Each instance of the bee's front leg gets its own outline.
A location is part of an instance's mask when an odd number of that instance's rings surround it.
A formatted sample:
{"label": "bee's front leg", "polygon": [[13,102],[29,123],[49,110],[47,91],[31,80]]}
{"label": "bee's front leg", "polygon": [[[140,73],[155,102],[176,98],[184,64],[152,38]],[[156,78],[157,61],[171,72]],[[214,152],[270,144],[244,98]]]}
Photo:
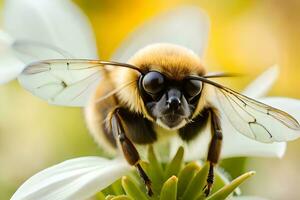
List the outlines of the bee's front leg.
{"label": "bee's front leg", "polygon": [[122,123],[124,123],[118,111],[120,109],[116,108],[112,113],[110,122],[112,131],[114,135],[117,139],[119,142],[125,158],[130,165],[135,166],[140,176],[143,180],[146,186],[148,193],[149,197],[153,195],[153,192],[151,186],[151,182],[149,178],[143,169],[140,164],[140,158],[139,154],[134,145],[126,135]]}
{"label": "bee's front leg", "polygon": [[207,159],[210,164],[209,168],[209,172],[207,178],[207,184],[204,189],[205,189],[205,195],[208,196],[210,192],[214,182],[214,167],[218,162],[221,150],[223,136],[222,133],[220,119],[218,115],[218,111],[214,108],[210,109],[211,126],[211,130],[212,136],[211,141],[209,147]]}

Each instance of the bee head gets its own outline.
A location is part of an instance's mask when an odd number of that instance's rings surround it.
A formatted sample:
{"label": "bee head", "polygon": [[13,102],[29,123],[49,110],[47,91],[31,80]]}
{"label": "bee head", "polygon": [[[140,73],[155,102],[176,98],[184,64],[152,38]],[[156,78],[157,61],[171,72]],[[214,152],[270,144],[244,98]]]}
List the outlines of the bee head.
{"label": "bee head", "polygon": [[155,44],[144,48],[136,53],[129,62],[139,68],[144,73],[140,74],[123,70],[122,76],[119,74],[119,84],[136,80],[136,84],[122,91],[119,97],[127,102],[132,109],[142,113],[150,120],[165,128],[173,130],[181,128],[199,113],[204,104],[201,100],[201,97],[204,91],[203,84],[202,82],[186,78],[191,75],[203,75],[205,71],[198,56],[191,51],[183,47],[169,44]]}
{"label": "bee head", "polygon": [[150,71],[144,75],[140,76],[139,83],[138,87],[145,105],[147,111],[154,120],[160,125],[168,129],[176,129],[180,128],[190,121],[195,111],[200,98],[203,86],[202,82],[193,80],[186,79],[180,80],[176,80],[172,79],[157,71]]}

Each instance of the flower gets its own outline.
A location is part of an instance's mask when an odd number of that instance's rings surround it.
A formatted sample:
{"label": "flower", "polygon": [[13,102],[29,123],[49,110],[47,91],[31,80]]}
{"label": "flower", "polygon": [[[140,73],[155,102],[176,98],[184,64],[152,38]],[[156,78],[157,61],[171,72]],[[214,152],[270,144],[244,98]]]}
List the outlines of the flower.
{"label": "flower", "polygon": [[[111,193],[112,200],[115,192],[120,199],[149,199],[146,193],[143,189],[143,183],[135,180],[129,176],[123,176],[121,182],[114,182],[121,176],[129,173],[130,168],[124,161],[116,160],[108,160],[104,158],[94,157],[86,157],[69,160],[49,168],[37,174],[24,183],[13,196],[11,200],[18,200],[53,199],[57,200],[70,199],[75,200],[85,199],[91,197],[101,190],[112,184],[114,189]],[[183,163],[183,155],[184,151],[182,147],[178,149],[177,153],[171,161],[167,163],[165,169],[163,169],[152,148],[150,147],[148,153],[148,158],[149,162],[142,162],[143,168],[145,168],[151,179],[153,184],[154,195],[151,199],[167,200],[180,198],[184,200],[187,199],[206,199],[201,189],[206,183],[206,178],[209,168],[209,164],[202,165],[197,162],[191,162],[185,165]],[[240,193],[238,186],[256,173],[249,172],[242,175],[231,182],[217,169],[215,181],[215,188],[208,200],[223,199],[227,198],[232,200],[248,198],[239,196],[231,196],[232,192]],[[247,197],[251,200],[262,200],[262,198],[253,197]],[[104,193],[100,192],[97,196],[105,197]],[[119,193],[123,194],[123,189],[125,192],[124,196]]]}
{"label": "flower", "polygon": [[[25,0],[21,1],[11,0],[5,2],[4,15],[4,28],[5,32],[1,31],[0,36],[1,51],[0,68],[1,73],[0,84],[16,78],[24,68],[26,64],[13,54],[15,42],[21,40],[31,40],[52,45],[65,50],[76,58],[96,58],[97,54],[92,32],[85,17],[71,1],[51,0]],[[83,157],[66,161],[42,171],[27,180],[13,195],[12,200],[37,199],[81,199],[88,198],[111,184],[122,176],[127,174],[132,170],[124,160],[119,158],[112,160],[100,157]],[[182,33],[176,30],[186,31],[184,39],[179,43],[192,49],[200,55],[207,40],[208,28],[206,17],[193,7],[187,7],[184,16],[180,17],[176,14],[168,15],[150,22],[140,29],[134,35],[134,40],[130,39],[124,43],[113,57],[115,61],[126,61],[131,54],[148,43],[158,42],[162,39],[168,42],[174,42],[169,35],[174,35],[173,39],[178,39]],[[239,133],[228,123],[223,123],[224,141],[221,157],[254,156],[282,157],[285,151],[286,143],[263,144],[249,139]],[[300,101],[281,97],[264,97],[278,76],[278,67],[272,67],[253,82],[245,89],[244,94],[283,110],[291,114],[300,122]],[[209,137],[208,132],[201,135],[189,144],[183,144],[178,138],[174,138],[170,143],[171,154],[175,154],[179,146],[184,145],[186,152],[185,161],[203,159],[206,154]],[[49,52],[39,52],[39,58],[49,58]],[[196,34],[198,41],[194,40]],[[161,30],[159,35],[157,30]]]}

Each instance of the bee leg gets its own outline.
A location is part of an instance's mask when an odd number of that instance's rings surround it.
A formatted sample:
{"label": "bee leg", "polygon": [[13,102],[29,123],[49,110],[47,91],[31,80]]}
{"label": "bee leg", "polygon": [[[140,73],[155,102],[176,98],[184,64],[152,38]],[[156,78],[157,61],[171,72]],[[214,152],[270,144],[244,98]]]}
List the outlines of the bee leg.
{"label": "bee leg", "polygon": [[140,176],[143,180],[148,192],[148,195],[152,197],[153,193],[151,186],[151,181],[143,169],[140,164],[140,158],[139,154],[134,145],[126,135],[125,132],[124,128],[122,124],[122,119],[119,113],[118,112],[118,108],[113,111],[113,113],[111,119],[111,125],[112,131],[114,135],[118,140],[119,142],[125,158],[130,165],[135,166]]}
{"label": "bee leg", "polygon": [[220,120],[216,110],[212,108],[211,110],[210,108],[211,124],[211,128],[212,138],[209,147],[207,159],[210,165],[208,174],[207,179],[207,184],[204,189],[206,190],[204,192],[206,196],[208,196],[210,192],[214,182],[214,167],[218,162],[221,150],[222,142],[223,137],[221,127]]}

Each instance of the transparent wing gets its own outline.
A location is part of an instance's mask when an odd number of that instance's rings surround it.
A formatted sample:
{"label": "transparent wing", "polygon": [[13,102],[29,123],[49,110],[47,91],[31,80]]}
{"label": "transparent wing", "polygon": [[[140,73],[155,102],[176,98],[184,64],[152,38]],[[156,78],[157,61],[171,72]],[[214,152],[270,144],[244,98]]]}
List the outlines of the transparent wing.
{"label": "transparent wing", "polygon": [[209,20],[206,14],[202,11],[196,7],[190,6],[185,7],[180,7],[165,13],[149,21],[132,33],[116,52],[113,57],[113,60],[116,60],[120,62],[127,62],[130,57],[140,49],[150,44],[157,43],[170,43],[184,46],[192,50],[200,56],[202,55],[206,46],[208,38],[209,26]]}
{"label": "transparent wing", "polygon": [[1,56],[1,60],[0,64],[1,72],[4,75],[0,78],[0,82],[6,82],[17,78],[28,64],[42,60],[57,59],[71,59],[75,57],[70,54],[62,49],[55,46],[40,42],[33,41],[27,40],[14,40],[9,41],[9,46],[4,46],[5,48]]}
{"label": "transparent wing", "polygon": [[130,68],[139,71],[139,69],[134,66],[125,63],[109,62],[97,60],[73,59],[54,59],[52,60],[45,60],[33,63],[27,66],[18,79],[21,85],[35,95],[47,101],[51,104],[70,106],[85,106],[90,96],[97,86],[104,73],[102,73],[106,66],[113,66]]}
{"label": "transparent wing", "polygon": [[221,113],[221,117],[226,116],[233,127],[239,132],[248,137],[258,141],[266,143],[286,141],[295,139],[300,136],[300,126],[297,120],[292,117],[292,116],[285,112],[257,101],[241,94],[229,88],[223,86],[219,84],[209,81],[209,85],[210,84],[214,86],[214,90],[216,95],[212,98],[218,99],[217,104],[215,101],[215,105],[220,108]]}

